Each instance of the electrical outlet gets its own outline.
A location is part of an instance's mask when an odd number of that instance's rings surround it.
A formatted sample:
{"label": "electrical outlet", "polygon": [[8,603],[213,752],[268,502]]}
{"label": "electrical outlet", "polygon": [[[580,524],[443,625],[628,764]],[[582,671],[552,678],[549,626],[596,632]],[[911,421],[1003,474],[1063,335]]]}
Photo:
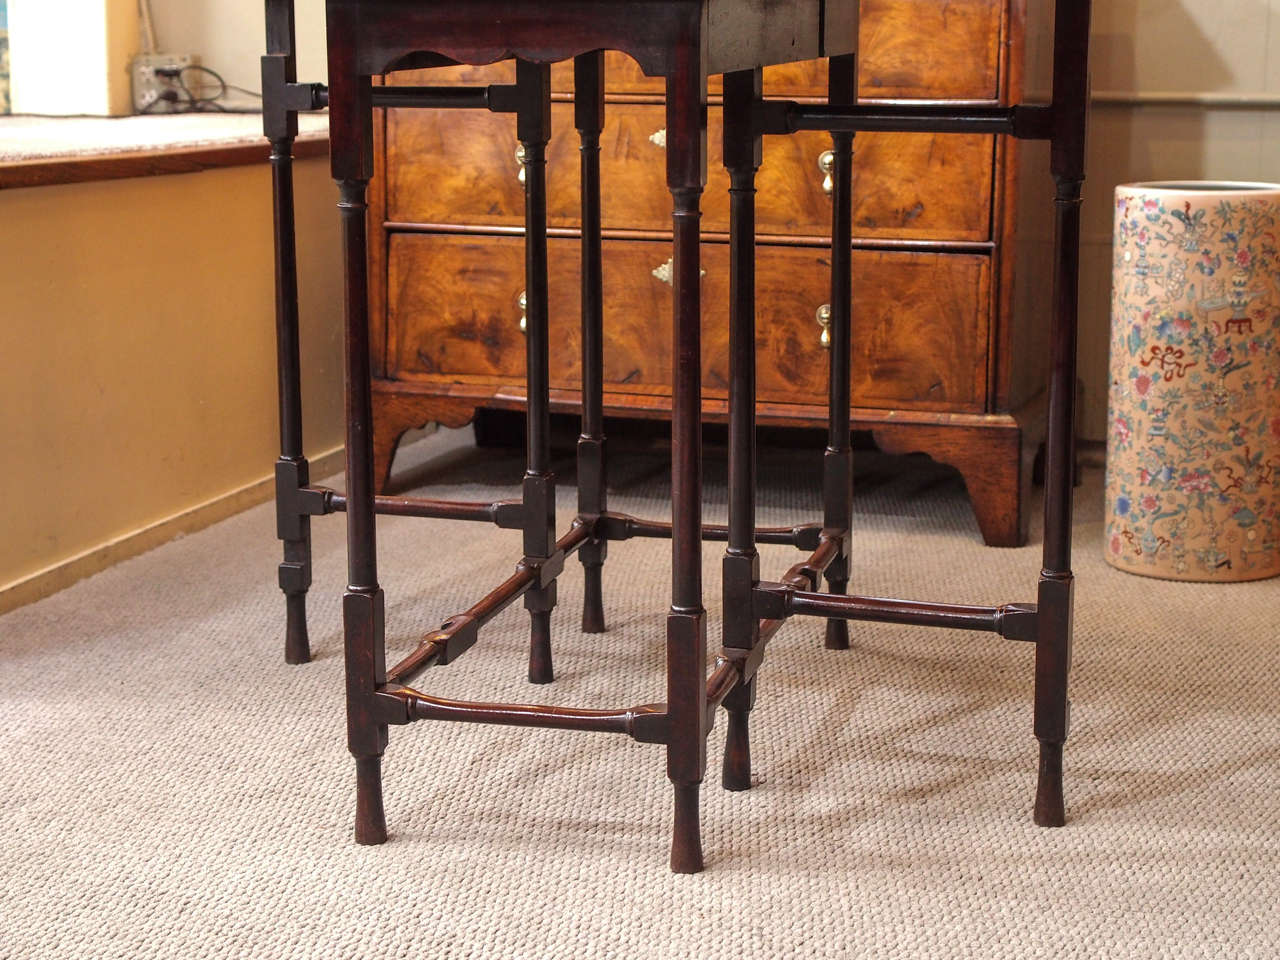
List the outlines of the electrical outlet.
{"label": "electrical outlet", "polygon": [[[189,54],[139,54],[132,62],[132,81],[133,105],[136,113],[170,113],[178,110],[192,98],[183,89],[177,72],[198,64],[199,57]],[[189,73],[184,79],[190,87],[195,76]],[[199,89],[191,88],[191,95],[200,96]],[[175,72],[167,76],[163,75],[158,71]]]}

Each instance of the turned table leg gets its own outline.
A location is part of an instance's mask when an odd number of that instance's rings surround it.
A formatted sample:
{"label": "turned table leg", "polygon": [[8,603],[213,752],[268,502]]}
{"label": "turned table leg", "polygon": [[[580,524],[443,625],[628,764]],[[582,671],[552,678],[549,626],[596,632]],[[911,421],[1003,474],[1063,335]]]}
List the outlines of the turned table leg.
{"label": "turned table leg", "polygon": [[279,567],[279,584],[286,597],[285,660],[291,664],[306,664],[311,658],[306,617],[306,595],[312,580],[310,515],[302,510],[297,492],[309,484],[309,466],[303,452],[298,300],[292,166],[292,135],[272,140],[271,158],[275,220],[276,319],[280,452],[275,469],[277,533],[283,544],[284,558]]}
{"label": "turned table leg", "polygon": [[1065,821],[1062,774],[1062,753],[1069,726],[1068,677],[1071,655],[1074,580],[1071,568],[1072,505],[1074,473],[1074,437],[1081,194],[1084,176],[1085,127],[1088,95],[1087,58],[1090,4],[1085,0],[1063,1],[1056,9],[1053,94],[1056,116],[1051,153],[1051,171],[1056,185],[1053,294],[1050,337],[1049,411],[1046,443],[1043,564],[1038,591],[1039,624],[1035,662],[1034,731],[1041,749],[1033,819],[1041,826],[1061,826]]}
{"label": "turned table leg", "polygon": [[346,502],[348,579],[343,605],[348,744],[357,766],[357,798],[355,838],[359,844],[382,844],[387,835],[382,803],[381,760],[387,741],[387,725],[380,718],[376,703],[378,687],[385,682],[384,599],[377,575],[372,435],[373,431],[367,273],[367,189],[372,170],[372,110],[371,77],[355,70],[352,48],[345,41],[354,31],[350,13],[336,12],[329,17],[331,166],[339,188],[345,283],[345,339]]}
{"label": "turned table leg", "polygon": [[346,276],[346,342],[347,420],[346,505],[349,581],[343,604],[347,683],[349,745],[357,763],[357,815],[355,833],[358,844],[378,844],[387,838],[382,803],[380,767],[387,729],[372,716],[371,705],[377,686],[385,681],[384,624],[384,598],[377,577],[372,438],[372,410],[368,332],[366,249],[367,179],[343,179],[339,181]]}
{"label": "turned table leg", "polygon": [[[852,133],[832,133],[832,279],[829,354],[828,442],[824,457],[823,492],[823,525],[828,535],[840,538],[840,550],[825,572],[829,593],[842,594],[847,590],[852,517],[853,467],[850,434],[851,372],[852,250]],[[828,101],[834,106],[847,106],[856,102],[856,57],[849,55],[830,58]],[[849,645],[848,622],[840,618],[826,621],[825,648],[846,650]]]}
{"label": "turned table leg", "polygon": [[294,9],[292,3],[276,0],[267,7],[267,55],[263,59],[264,127],[271,144],[275,270],[277,362],[280,454],[275,469],[277,534],[283,545],[283,561],[279,567],[279,584],[286,597],[285,660],[294,665],[311,660],[306,618],[306,595],[312,581],[310,515],[302,506],[297,492],[309,484],[309,467],[303,452],[298,293],[293,165],[293,146],[298,130],[297,112],[276,101],[279,86],[296,82]]}
{"label": "turned table leg", "polygon": [[[756,425],[755,421],[756,363],[755,324],[755,176],[761,162],[762,139],[753,119],[753,110],[762,93],[762,73],[758,69],[724,75],[724,163],[730,175],[730,328],[728,544],[723,562],[723,645],[727,652],[752,649],[759,639],[759,620],[753,611],[752,592],[759,580],[760,566],[755,540]],[[746,684],[738,683],[723,702],[729,719],[721,780],[726,790],[746,790],[752,785],[748,717],[756,697],[757,679],[754,675]]]}
{"label": "turned table leg", "polygon": [[347,417],[346,505],[349,581],[343,604],[348,710],[348,741],[357,762],[357,799],[356,842],[375,845],[387,839],[381,796],[380,758],[386,744],[386,727],[375,720],[371,707],[377,686],[385,681],[384,624],[384,596],[377,579],[370,376],[366,287],[366,205],[367,179],[339,180],[347,291],[346,355]]}
{"label": "turned table leg", "polygon": [[706,79],[701,65],[691,52],[677,59],[677,69],[667,80],[667,180],[673,199],[674,349],[672,435],[672,602],[667,625],[668,775],[674,786],[675,810],[671,865],[674,872],[695,873],[703,868],[698,795],[706,764],[706,620],[702,597],[701,562],[701,432],[700,199],[706,180]]}
{"label": "turned table leg", "polygon": [[[607,510],[607,466],[603,418],[603,301],[600,162],[600,136],[604,120],[604,75],[603,52],[599,51],[575,58],[575,122],[580,136],[582,237],[581,242],[581,300],[582,414],[581,431],[577,446],[578,514],[584,517],[598,516]],[[607,539],[596,535],[579,549],[579,558],[584,570],[584,597],[582,628],[585,633],[602,633],[605,629],[602,590],[602,571],[607,552]]]}
{"label": "turned table leg", "polygon": [[[526,202],[525,220],[527,315],[526,350],[527,392],[526,470],[522,490],[524,509],[523,549],[526,560],[537,564],[546,561],[555,550],[555,479],[551,469],[550,428],[546,163],[546,147],[550,137],[550,66],[516,61],[520,104],[517,114],[517,134],[524,151]],[[531,620],[531,639],[528,678],[533,683],[550,683],[554,678],[550,634],[550,616],[556,602],[555,580],[527,592],[523,601]]]}

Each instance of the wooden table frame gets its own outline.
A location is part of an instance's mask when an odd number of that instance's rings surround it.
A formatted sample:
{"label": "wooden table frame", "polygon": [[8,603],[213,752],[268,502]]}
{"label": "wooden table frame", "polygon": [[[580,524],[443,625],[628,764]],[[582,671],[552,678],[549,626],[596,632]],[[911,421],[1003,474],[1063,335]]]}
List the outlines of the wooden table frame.
{"label": "wooden table frame", "polygon": [[[720,705],[729,715],[722,784],[733,791],[750,788],[748,720],[767,643],[791,615],[824,617],[828,649],[847,649],[849,619],[986,631],[1035,645],[1034,731],[1041,748],[1034,817],[1043,827],[1063,824],[1062,750],[1067,734],[1073,583],[1070,562],[1079,229],[1087,98],[1088,0],[1057,0],[1052,101],[1049,105],[875,107],[857,103],[855,52],[832,39],[856,37],[857,4],[851,0],[799,0],[768,6],[732,0],[470,0],[465,5],[401,0],[328,0],[330,87],[297,82],[293,0],[267,0],[267,54],[263,60],[265,129],[271,143],[275,206],[281,455],[276,467],[278,534],[285,546],[279,581],[287,599],[286,661],[301,664],[310,658],[304,599],[311,582],[310,517],[337,512],[347,514],[349,584],[343,600],[349,746],[357,765],[356,841],[370,845],[386,840],[380,769],[390,726],[430,719],[615,732],[665,746],[675,802],[671,868],[696,873],[703,865],[697,797],[706,766],[706,739]],[[847,595],[853,480],[849,417],[850,369],[852,141],[858,130],[998,133],[1050,141],[1056,212],[1043,561],[1036,603],[972,606]],[[372,171],[373,107],[466,107],[515,113],[526,173],[527,369],[527,463],[521,499],[482,504],[374,495],[365,196]],[[672,519],[666,524],[608,510],[602,404],[603,328],[599,153],[604,107],[604,49],[631,54],[648,74],[666,77],[668,183],[673,199],[674,369],[672,431]],[[832,132],[834,154],[828,446],[824,457],[822,522],[785,528],[755,527],[754,183],[763,137],[816,129]],[[604,631],[602,572],[609,541],[665,536],[672,540],[672,600],[667,619],[667,697],[664,702],[607,710],[444,700],[407,685],[422,669],[449,664],[476,643],[481,626],[521,596],[531,617],[530,682],[553,680],[550,620],[566,558],[578,553],[585,576],[584,632]],[[296,267],[291,166],[298,111],[330,107],[333,173],[339,187],[346,274],[346,494],[311,485],[302,446]],[[550,469],[545,148],[550,136],[550,63],[571,58],[575,66],[575,124],[581,137],[583,416],[578,451],[578,512],[566,532],[556,537],[554,478]],[[385,664],[383,594],[376,571],[375,517],[378,513],[488,522],[523,531],[523,556],[509,578],[470,609],[446,620],[395,667]],[[702,523],[699,209],[706,178],[706,77],[724,73],[724,155],[731,181],[729,460],[729,523]],[[390,69],[513,58],[517,61],[516,84],[481,87],[374,87],[370,78]],[[829,56],[829,97],[826,106],[761,99],[763,65]],[[723,563],[724,642],[709,676],[701,568],[701,541],[728,541]],[[809,554],[777,581],[761,581],[757,543],[788,543]]]}

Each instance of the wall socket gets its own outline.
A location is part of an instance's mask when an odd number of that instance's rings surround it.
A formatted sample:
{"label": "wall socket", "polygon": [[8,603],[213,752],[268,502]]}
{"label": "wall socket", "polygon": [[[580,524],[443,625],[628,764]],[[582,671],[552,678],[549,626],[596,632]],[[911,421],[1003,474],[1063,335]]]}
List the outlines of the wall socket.
{"label": "wall socket", "polygon": [[[133,106],[135,113],[147,113],[152,114],[177,112],[184,109],[190,98],[183,90],[176,76],[162,76],[156,71],[179,71],[199,64],[198,56],[190,54],[140,54],[131,62]],[[189,73],[184,79],[193,94],[198,97],[202,94],[196,83],[199,74]]]}

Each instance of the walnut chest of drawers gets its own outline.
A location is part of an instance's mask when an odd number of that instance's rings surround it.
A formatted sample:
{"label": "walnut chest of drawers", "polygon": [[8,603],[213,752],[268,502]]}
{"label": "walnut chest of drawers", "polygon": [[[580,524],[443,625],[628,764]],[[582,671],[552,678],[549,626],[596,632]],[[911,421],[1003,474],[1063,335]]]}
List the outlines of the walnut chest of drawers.
{"label": "walnut chest of drawers", "polygon": [[[1013,246],[1018,178],[1015,143],[995,136],[865,133],[855,139],[854,197],[852,422],[890,452],[923,452],[962,471],[986,543],[1013,546],[1024,541],[1029,464],[1041,439],[1039,391],[1044,372],[1028,311],[1015,311]],[[370,194],[376,470],[380,484],[386,480],[396,444],[406,430],[432,421],[460,427],[481,408],[519,407],[523,402],[523,187],[513,117],[480,111],[387,110],[377,120],[376,178]],[[671,370],[670,197],[665,184],[662,88],[622,55],[609,54],[602,159],[605,280],[605,413],[653,419],[669,415]],[[826,378],[822,323],[829,289],[828,135],[810,133],[766,139],[758,186],[758,415],[761,425],[825,426]],[[862,0],[859,79],[863,99],[1010,103],[1020,95],[1024,21],[1019,0]],[[571,66],[553,69],[553,138],[548,150],[553,409],[575,411],[579,402],[578,167]],[[727,388],[728,183],[720,158],[718,90],[713,80],[708,121],[708,184],[703,200],[704,403],[708,420],[725,417]],[[765,94],[801,100],[825,97],[825,61],[765,70]],[[511,83],[514,64],[389,74],[384,83]]]}

